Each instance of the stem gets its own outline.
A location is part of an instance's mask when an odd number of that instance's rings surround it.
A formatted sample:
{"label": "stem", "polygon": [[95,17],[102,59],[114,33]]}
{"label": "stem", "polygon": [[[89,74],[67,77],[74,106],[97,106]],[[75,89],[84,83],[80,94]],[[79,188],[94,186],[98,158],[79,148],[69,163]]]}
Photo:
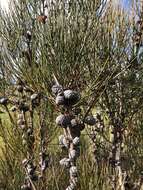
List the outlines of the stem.
{"label": "stem", "polygon": [[34,190],[36,190],[36,188],[34,184],[30,178],[26,169],[25,167],[26,174],[31,185],[33,189]]}
{"label": "stem", "polygon": [[115,169],[113,169],[115,177],[114,186],[114,190],[125,190],[123,178],[121,166],[121,150],[122,136],[121,127],[119,126],[114,126],[114,132],[113,130],[114,135],[113,142],[112,159],[112,167]]}
{"label": "stem", "polygon": [[53,77],[55,81],[56,85],[60,85],[54,73],[53,76]]}

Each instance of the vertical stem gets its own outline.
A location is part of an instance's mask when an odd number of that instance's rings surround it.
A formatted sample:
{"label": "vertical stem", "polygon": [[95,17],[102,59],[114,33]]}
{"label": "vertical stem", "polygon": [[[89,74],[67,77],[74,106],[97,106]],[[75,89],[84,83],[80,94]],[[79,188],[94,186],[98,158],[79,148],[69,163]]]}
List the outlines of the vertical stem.
{"label": "vertical stem", "polygon": [[41,153],[40,157],[40,161],[41,165],[40,163],[41,171],[40,170],[41,175],[42,185],[41,190],[45,190],[46,180],[45,172],[47,167],[43,169],[42,167],[43,167],[44,162],[45,162],[49,161],[47,160],[46,149],[47,146],[46,141],[45,143],[47,133],[45,132],[47,131],[46,128],[45,120],[46,116],[46,112],[47,111],[43,110],[47,104],[45,104],[44,100],[43,102],[43,106],[41,107],[42,109],[39,113],[40,129],[40,155]]}
{"label": "vertical stem", "polygon": [[56,84],[59,85],[59,83],[55,75],[56,74],[53,74],[53,78],[54,78]]}
{"label": "vertical stem", "polygon": [[112,159],[112,166],[114,167],[113,171],[114,171],[115,178],[114,185],[114,190],[125,190],[124,185],[123,177],[122,173],[121,164],[121,149],[122,137],[121,126],[117,126],[119,125],[115,126],[114,127],[114,132],[113,130],[114,135],[113,142]]}

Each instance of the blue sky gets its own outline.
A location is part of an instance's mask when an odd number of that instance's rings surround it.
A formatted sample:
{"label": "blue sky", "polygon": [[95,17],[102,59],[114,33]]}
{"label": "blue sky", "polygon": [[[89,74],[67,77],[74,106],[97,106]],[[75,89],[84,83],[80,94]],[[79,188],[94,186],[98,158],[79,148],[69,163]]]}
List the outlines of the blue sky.
{"label": "blue sky", "polygon": [[[125,8],[127,8],[131,5],[132,1],[133,0],[112,0],[112,3],[116,5],[121,5]],[[109,2],[111,1],[109,0],[108,0]]]}
{"label": "blue sky", "polygon": [[124,7],[127,8],[128,8],[131,3],[131,0],[120,0]]}

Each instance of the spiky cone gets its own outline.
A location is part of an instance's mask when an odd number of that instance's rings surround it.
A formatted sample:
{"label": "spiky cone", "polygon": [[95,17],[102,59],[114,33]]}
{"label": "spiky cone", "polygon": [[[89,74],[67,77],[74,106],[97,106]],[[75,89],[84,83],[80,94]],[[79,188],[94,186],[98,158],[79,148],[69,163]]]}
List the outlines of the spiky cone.
{"label": "spiky cone", "polygon": [[87,116],[84,120],[84,122],[88,125],[92,126],[96,124],[96,119],[91,115]]}
{"label": "spiky cone", "polygon": [[21,186],[21,190],[32,190],[32,189],[31,185],[25,184]]}
{"label": "spiky cone", "polygon": [[[70,143],[69,145],[68,156],[70,160],[71,166],[75,166],[76,164],[76,159],[77,159],[79,155],[77,149],[76,151],[77,146],[75,149],[75,144],[73,142],[74,142],[76,143],[77,138],[76,140],[75,137],[79,138],[77,136],[77,134],[74,134],[77,132],[77,128],[75,126],[79,125],[78,124],[77,120],[73,120],[75,121],[73,122],[72,123],[73,126],[68,126],[66,129],[66,133],[68,140],[69,138],[69,143]],[[74,128],[74,132],[73,130]],[[77,143],[78,144],[78,141]],[[70,185],[69,186],[70,188]]]}
{"label": "spiky cone", "polygon": [[[74,110],[72,108],[73,105],[78,103],[79,99],[80,101],[80,96],[78,92],[71,90],[67,90],[63,91],[63,88],[59,85],[58,81],[57,84],[52,87],[52,91],[56,96],[56,105],[65,107],[61,115],[59,115],[56,119],[56,124],[61,127],[63,128],[64,135],[61,135],[59,138],[59,143],[61,146],[62,147],[66,147],[67,150],[68,148],[68,158],[65,158],[60,161],[60,165],[64,166],[68,168],[72,168],[70,167],[76,168],[76,160],[79,155],[79,153],[78,149],[80,132],[82,129],[82,127],[80,127],[80,123],[76,118],[75,120],[74,115],[76,115],[77,115],[82,111],[80,110],[76,110],[78,111],[74,114]],[[72,182],[67,188],[69,190],[75,189],[76,185]],[[71,171],[73,170],[69,169],[70,177],[70,181],[73,181],[73,175],[71,173]]]}
{"label": "spiky cone", "polygon": [[2,98],[0,98],[0,104],[1,104],[5,106],[8,104],[8,98],[4,97]]}
{"label": "spiky cone", "polygon": [[22,93],[24,88],[23,87],[22,85],[17,85],[17,87],[16,88],[19,93]]}
{"label": "spiky cone", "polygon": [[76,137],[80,137],[81,133],[81,130],[79,126],[76,128],[70,128],[70,132],[71,132],[72,139]]}
{"label": "spiky cone", "polygon": [[70,115],[62,114],[60,115],[56,118],[56,124],[61,127],[66,128],[71,124],[70,122],[71,120]]}
{"label": "spiky cone", "polygon": [[69,158],[64,158],[62,159],[61,159],[59,163],[61,164],[59,165],[66,167],[66,168],[70,168],[71,164],[71,162]]}
{"label": "spiky cone", "polygon": [[56,101],[56,105],[60,106],[61,105],[65,105],[65,99],[63,95],[57,95],[56,98],[55,103]]}
{"label": "spiky cone", "polygon": [[78,146],[80,143],[80,138],[79,137],[75,137],[73,140],[73,144],[74,146]]}
{"label": "spiky cone", "polygon": [[65,148],[68,149],[69,145],[69,140],[67,138],[66,139],[64,135],[60,135],[59,138],[59,146],[60,144],[61,148]]}
{"label": "spiky cone", "polygon": [[79,102],[80,98],[80,94],[78,92],[71,90],[66,90],[65,89],[64,94],[66,105],[71,106]]}

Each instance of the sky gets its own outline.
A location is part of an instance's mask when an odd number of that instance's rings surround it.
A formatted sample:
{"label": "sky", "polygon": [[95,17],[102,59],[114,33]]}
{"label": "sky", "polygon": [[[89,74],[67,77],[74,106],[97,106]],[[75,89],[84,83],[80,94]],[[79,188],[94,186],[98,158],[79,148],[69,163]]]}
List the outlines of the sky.
{"label": "sky", "polygon": [[129,8],[131,4],[131,0],[120,0],[123,6],[123,7],[128,8]]}
{"label": "sky", "polygon": [[8,5],[8,1],[10,0],[0,0],[0,3],[1,7],[5,9],[6,8],[7,10]]}

